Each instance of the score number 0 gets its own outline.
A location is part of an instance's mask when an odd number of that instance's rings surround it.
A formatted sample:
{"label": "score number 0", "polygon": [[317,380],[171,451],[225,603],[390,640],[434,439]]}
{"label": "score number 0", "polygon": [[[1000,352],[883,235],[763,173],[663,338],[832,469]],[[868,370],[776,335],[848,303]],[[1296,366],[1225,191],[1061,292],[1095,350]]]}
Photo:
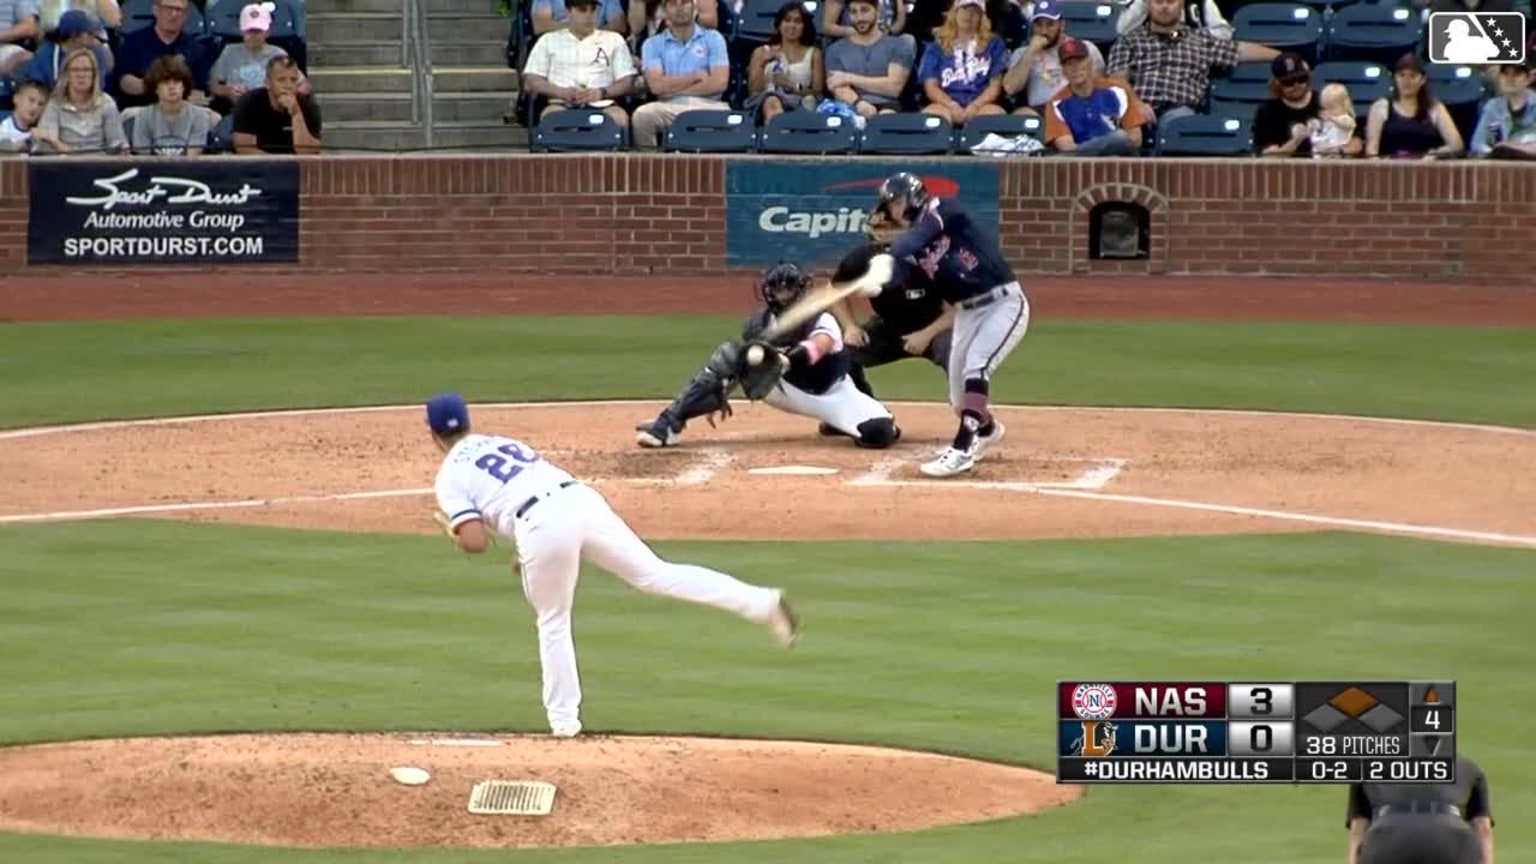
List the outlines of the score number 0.
{"label": "score number 0", "polygon": [[[1284,717],[1288,722],[1291,711],[1291,694],[1289,686],[1278,687],[1264,684],[1234,685],[1228,696],[1234,707],[1229,713],[1229,717],[1258,719],[1272,717]],[[1265,723],[1252,723],[1248,725],[1248,750],[1250,754],[1269,754],[1275,752],[1275,730],[1273,725]],[[1289,753],[1292,748],[1288,737],[1282,749]]]}

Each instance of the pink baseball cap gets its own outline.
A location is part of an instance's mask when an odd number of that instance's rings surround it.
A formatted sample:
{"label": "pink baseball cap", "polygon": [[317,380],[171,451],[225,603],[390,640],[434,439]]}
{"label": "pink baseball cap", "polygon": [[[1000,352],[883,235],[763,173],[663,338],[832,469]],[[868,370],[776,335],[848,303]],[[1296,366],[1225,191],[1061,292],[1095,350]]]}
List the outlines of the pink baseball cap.
{"label": "pink baseball cap", "polygon": [[272,10],[276,8],[274,3],[255,3],[245,6],[242,10],[240,16],[241,30],[266,32],[270,31],[272,20]]}

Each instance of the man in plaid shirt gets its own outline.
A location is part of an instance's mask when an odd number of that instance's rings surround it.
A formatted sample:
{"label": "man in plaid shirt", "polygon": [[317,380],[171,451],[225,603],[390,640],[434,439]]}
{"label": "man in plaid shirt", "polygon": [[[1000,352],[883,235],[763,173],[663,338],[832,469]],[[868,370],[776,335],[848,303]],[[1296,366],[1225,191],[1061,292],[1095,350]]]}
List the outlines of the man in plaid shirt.
{"label": "man in plaid shirt", "polygon": [[1128,81],[1147,108],[1147,123],[1152,124],[1164,119],[1196,113],[1206,100],[1212,68],[1228,68],[1241,61],[1270,61],[1280,53],[1276,50],[1259,44],[1224,39],[1207,30],[1190,28],[1184,21],[1182,0],[1148,0],[1148,20],[1143,26],[1120,37],[1114,44],[1107,62],[1107,75]]}

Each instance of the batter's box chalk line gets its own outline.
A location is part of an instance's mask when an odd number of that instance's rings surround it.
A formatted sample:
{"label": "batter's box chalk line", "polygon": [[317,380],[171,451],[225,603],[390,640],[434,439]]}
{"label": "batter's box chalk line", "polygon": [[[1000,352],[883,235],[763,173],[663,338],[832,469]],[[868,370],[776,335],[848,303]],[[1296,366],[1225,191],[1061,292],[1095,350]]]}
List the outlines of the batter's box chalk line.
{"label": "batter's box chalk line", "polygon": [[640,485],[667,485],[694,486],[706,484],[720,471],[728,467],[736,461],[736,455],[733,451],[717,448],[705,447],[686,451],[692,458],[686,467],[672,477],[636,477],[614,478],[626,483]]}
{"label": "batter's box chalk line", "polygon": [[1019,491],[1058,490],[1077,490],[1094,491],[1103,489],[1130,464],[1130,459],[1103,457],[1062,457],[1044,456],[1034,457],[1036,461],[1082,463],[1084,467],[1075,478],[1069,481],[1030,482],[1026,481],[987,481],[975,480],[965,481],[918,479],[892,479],[892,475],[910,463],[912,459],[886,455],[877,461],[870,469],[858,478],[848,481],[849,486],[952,486]]}

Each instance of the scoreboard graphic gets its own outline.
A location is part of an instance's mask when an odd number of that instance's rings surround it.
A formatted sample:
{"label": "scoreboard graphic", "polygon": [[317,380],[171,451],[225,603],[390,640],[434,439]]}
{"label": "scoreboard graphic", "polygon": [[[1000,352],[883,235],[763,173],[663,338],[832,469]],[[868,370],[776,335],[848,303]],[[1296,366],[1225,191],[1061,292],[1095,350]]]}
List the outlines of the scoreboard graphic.
{"label": "scoreboard graphic", "polygon": [[1392,682],[1057,682],[1058,783],[1430,783],[1454,783],[1456,752],[1456,684],[1449,680]]}

